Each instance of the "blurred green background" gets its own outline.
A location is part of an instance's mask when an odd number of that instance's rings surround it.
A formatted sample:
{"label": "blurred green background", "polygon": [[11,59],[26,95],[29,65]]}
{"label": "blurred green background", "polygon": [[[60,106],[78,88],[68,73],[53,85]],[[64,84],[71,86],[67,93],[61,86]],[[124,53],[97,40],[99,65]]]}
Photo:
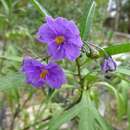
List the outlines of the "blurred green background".
{"label": "blurred green background", "polygon": [[[19,75],[20,69],[22,62],[23,57],[27,55],[37,58],[39,57],[43,59],[46,55],[45,51],[46,47],[35,40],[35,35],[39,27],[44,21],[44,19],[31,2],[31,0],[0,0],[0,109],[0,124],[1,130],[40,130],[44,128],[44,125],[41,124],[33,125],[33,128],[30,124],[40,121],[44,117],[50,114],[50,111],[46,111],[45,113],[42,113],[42,107],[44,107],[43,101],[46,101],[47,97],[45,93],[47,91],[46,89],[42,92],[41,90],[37,90],[25,84],[23,79],[21,75]],[[130,2],[129,0],[124,4],[120,3],[124,0],[117,0],[118,9],[116,11],[117,14],[113,17],[111,17],[112,9],[111,11],[107,11],[109,0],[96,0],[96,10],[94,16],[92,27],[90,34],[88,39],[98,45],[102,47],[119,43],[123,44],[130,41]],[[75,21],[79,28],[80,26],[81,18],[86,8],[88,0],[38,0],[50,14],[54,17],[62,16]],[[99,70],[99,65],[95,64],[101,60],[93,61],[88,61],[89,64],[84,67],[84,74],[89,71],[85,69],[90,68],[90,72],[97,71],[99,76],[95,78],[95,73],[93,78],[96,81],[99,77],[104,81],[110,82],[114,85],[118,87],[119,91],[124,91],[122,92],[125,96],[127,92],[127,88],[130,84],[129,77],[125,75],[116,74],[108,75],[105,78]],[[115,102],[114,98],[110,96],[109,98],[112,99],[111,104],[109,104],[110,109],[108,108],[105,116],[108,121],[118,130],[125,130],[127,127],[127,117],[124,113],[122,120],[118,120],[115,115]],[[54,100],[59,103],[64,102],[61,106],[56,103],[52,103],[50,106],[53,112],[56,108],[60,110],[62,105],[65,106],[72,103],[77,97],[72,96],[74,95],[71,87],[71,92],[68,90],[61,91],[61,93]],[[75,71],[76,68],[74,63],[67,64],[66,61],[59,63],[64,67],[66,72],[68,68],[71,68],[71,72],[67,73],[68,79],[70,85],[75,85],[76,83],[75,79],[72,77],[71,73]],[[130,56],[126,54],[127,55],[123,55],[115,57],[120,66],[129,68],[130,60],[127,60]],[[99,93],[94,95],[98,102],[98,98],[96,98],[100,95],[100,91]],[[119,86],[125,86],[123,90]],[[127,95],[124,99],[128,99]],[[83,56],[83,60],[85,60]]]}

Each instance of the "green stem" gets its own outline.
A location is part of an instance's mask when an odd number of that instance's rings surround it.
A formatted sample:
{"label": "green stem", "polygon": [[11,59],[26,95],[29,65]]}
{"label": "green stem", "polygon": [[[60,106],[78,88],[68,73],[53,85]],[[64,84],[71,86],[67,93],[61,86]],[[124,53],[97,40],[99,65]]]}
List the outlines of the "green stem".
{"label": "green stem", "polygon": [[32,124],[31,124],[21,130],[26,130],[30,129],[30,128],[35,126],[43,122],[44,122],[44,123],[52,118],[52,116],[48,116],[48,117],[39,121],[37,121]]}
{"label": "green stem", "polygon": [[29,94],[29,95],[25,101],[24,101],[23,105],[19,105],[21,104],[19,103],[17,108],[16,109],[14,115],[13,113],[13,118],[10,126],[10,130],[13,130],[14,129],[15,121],[19,114],[21,113],[22,109],[23,108],[24,108],[26,104],[32,96],[32,94]]}
{"label": "green stem", "polygon": [[79,81],[80,79],[79,83],[82,89],[82,87],[83,87],[81,74],[80,66],[79,62],[79,58],[76,59],[76,64],[78,73]]}
{"label": "green stem", "polygon": [[82,98],[83,91],[84,87],[84,85],[81,74],[80,64],[79,61],[80,57],[79,56],[76,60],[76,64],[78,73],[78,76],[80,81],[79,81],[81,93],[79,100]]}
{"label": "green stem", "polygon": [[130,103],[128,103],[128,110],[127,108],[128,114],[128,130],[130,130]]}
{"label": "green stem", "polygon": [[[7,42],[5,38],[3,42],[2,54],[0,55],[5,55],[7,44]],[[0,73],[2,73],[2,70],[4,66],[4,61],[6,60],[2,59],[1,58],[0,67]]]}

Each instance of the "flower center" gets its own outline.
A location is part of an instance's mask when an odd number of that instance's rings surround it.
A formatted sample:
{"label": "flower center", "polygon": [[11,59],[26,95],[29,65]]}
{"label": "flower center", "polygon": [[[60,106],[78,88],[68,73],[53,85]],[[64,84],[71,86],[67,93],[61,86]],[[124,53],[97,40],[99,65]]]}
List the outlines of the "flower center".
{"label": "flower center", "polygon": [[48,73],[48,70],[43,70],[40,75],[40,78],[45,78]]}
{"label": "flower center", "polygon": [[57,36],[55,39],[56,44],[60,45],[61,44],[63,43],[65,39],[64,40],[64,36]]}

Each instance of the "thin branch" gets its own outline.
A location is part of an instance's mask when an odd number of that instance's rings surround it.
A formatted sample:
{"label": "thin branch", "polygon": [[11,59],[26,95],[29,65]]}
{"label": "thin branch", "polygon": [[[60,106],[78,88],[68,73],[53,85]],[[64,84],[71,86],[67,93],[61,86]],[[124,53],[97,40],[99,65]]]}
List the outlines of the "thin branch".
{"label": "thin branch", "polygon": [[82,96],[83,90],[84,89],[82,76],[81,73],[79,59],[80,58],[79,56],[76,60],[76,64],[78,73],[78,76],[80,81],[79,82],[81,90],[81,94],[79,100],[79,102]]}
{"label": "thin branch", "polygon": [[24,102],[22,106],[19,104],[18,103],[18,107],[16,109],[15,113],[14,113],[12,121],[10,126],[10,130],[13,130],[14,128],[15,120],[20,113],[22,109],[26,104],[31,97],[32,95],[31,93]]}
{"label": "thin branch", "polygon": [[79,83],[81,87],[83,86],[82,82],[82,78],[80,70],[79,58],[76,59],[76,64],[78,73],[79,81],[80,79]]}
{"label": "thin branch", "polygon": [[27,130],[34,126],[35,126],[43,122],[50,120],[52,117],[53,116],[49,116],[46,118],[41,120],[29,125],[21,130]]}

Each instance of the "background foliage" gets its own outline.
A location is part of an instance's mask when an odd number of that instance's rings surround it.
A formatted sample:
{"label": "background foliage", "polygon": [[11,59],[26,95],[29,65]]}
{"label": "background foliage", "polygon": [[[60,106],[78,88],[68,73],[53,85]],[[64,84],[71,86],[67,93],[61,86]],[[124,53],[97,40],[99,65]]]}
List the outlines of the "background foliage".
{"label": "background foliage", "polygon": [[[104,25],[104,21],[110,16],[106,10],[108,3],[106,0],[97,0],[94,2],[90,0],[39,0],[40,5],[40,9],[35,0],[0,0],[0,98],[0,124],[1,130],[55,130],[61,129],[64,130],[114,130],[115,128],[121,130],[130,130],[130,108],[129,104],[130,68],[129,54],[130,48],[130,36],[126,32],[128,26],[124,23],[121,27],[126,31],[119,33],[120,29],[114,30]],[[84,85],[88,91],[84,91],[80,100],[81,91],[79,91],[79,85],[80,78],[76,75],[78,74],[77,63],[71,63],[68,61],[62,61],[58,63],[63,67],[68,79],[68,83],[63,86],[60,90],[50,90],[46,87],[43,89],[36,89],[28,85],[24,81],[24,76],[20,73],[20,69],[22,62],[22,60],[25,55],[29,55],[38,58],[44,59],[46,56],[46,48],[35,40],[35,34],[39,26],[43,23],[46,11],[54,17],[60,16],[75,20],[76,23],[80,29],[82,38],[84,40],[91,41],[96,45],[104,47],[107,52],[112,55],[118,65],[116,72],[110,73],[104,75],[100,68],[100,63],[104,54],[99,50],[100,56],[94,60],[92,54],[89,58],[84,54],[78,59],[80,64],[81,74],[84,80]],[[130,7],[126,6],[126,11]],[[42,7],[43,13],[41,10]]]}

